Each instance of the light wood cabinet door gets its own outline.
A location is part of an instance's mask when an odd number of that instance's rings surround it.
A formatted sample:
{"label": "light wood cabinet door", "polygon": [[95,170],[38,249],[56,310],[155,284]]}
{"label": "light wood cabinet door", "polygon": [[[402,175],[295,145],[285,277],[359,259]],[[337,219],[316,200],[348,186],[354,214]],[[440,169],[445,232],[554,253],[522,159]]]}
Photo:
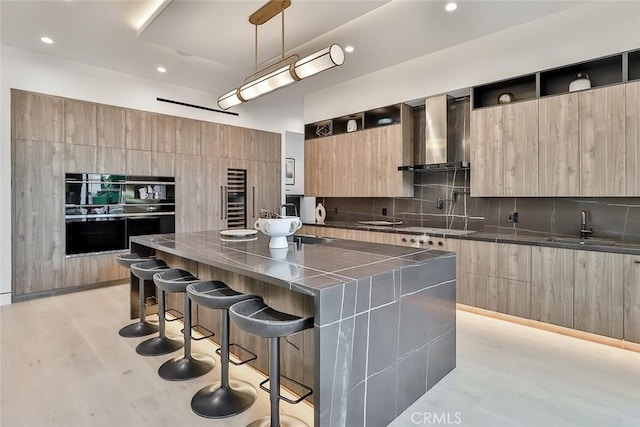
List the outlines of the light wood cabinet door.
{"label": "light wood cabinet door", "polygon": [[[64,148],[64,173],[91,173],[97,170],[97,146],[66,144]],[[48,184],[43,188],[49,188]]]}
{"label": "light wood cabinet door", "polygon": [[97,167],[96,171],[99,173],[110,174],[115,174],[126,175],[126,150],[124,149],[106,147],[98,146],[97,149],[96,159]]}
{"label": "light wood cabinet door", "polygon": [[[252,228],[254,223],[259,217],[259,213],[260,209],[266,209],[280,213],[281,199],[281,176],[280,163],[273,162],[253,161],[248,161],[247,166],[247,227]],[[293,216],[293,211],[288,214]]]}
{"label": "light wood cabinet door", "polygon": [[493,107],[473,111],[471,115],[471,193],[472,197],[489,196],[504,196],[503,137],[503,107]]}
{"label": "light wood cabinet door", "polygon": [[606,87],[579,92],[580,151],[580,194],[586,196],[624,196],[626,192],[625,182],[626,178],[625,111],[625,85],[615,85]]}
{"label": "light wood cabinet door", "polygon": [[227,160],[215,157],[202,157],[202,172],[204,176],[202,185],[202,189],[204,196],[202,203],[203,214],[201,216],[201,225],[203,230],[213,230],[226,228],[226,222],[224,218],[223,209],[225,205],[224,198],[224,186],[226,182]]}
{"label": "light wood cabinet door", "polygon": [[574,324],[574,250],[544,247],[532,247],[532,298],[531,319],[571,328]]}
{"label": "light wood cabinet door", "polygon": [[538,157],[538,127],[539,123],[538,106],[538,99],[504,106],[502,119],[503,129],[502,141],[504,184],[504,196],[538,196],[538,172],[539,168]]}
{"label": "light wood cabinet door", "polygon": [[332,175],[333,169],[332,162],[336,145],[334,136],[323,138],[311,139],[305,141],[305,195],[314,196],[319,196],[328,194],[332,194]]}
{"label": "light wood cabinet door", "polygon": [[626,120],[625,118],[626,168],[625,173],[626,179],[625,183],[627,196],[640,196],[640,82],[635,82],[626,84],[625,104]]}
{"label": "light wood cabinet door", "polygon": [[203,172],[203,164],[208,158],[183,154],[175,154],[175,187],[176,195],[175,218],[175,224],[176,232],[192,232],[202,230],[202,219],[208,215],[207,204],[205,200],[207,189],[214,184],[208,181],[208,177]]}
{"label": "light wood cabinet door", "polygon": [[126,110],[122,108],[106,105],[99,104],[97,107],[97,145],[100,147],[110,147],[114,148],[125,149]]}
{"label": "light wood cabinet door", "polygon": [[126,152],[126,161],[125,159],[126,174],[131,175],[152,175],[152,151],[147,151],[127,149]]}
{"label": "light wood cabinet door", "polygon": [[640,256],[636,255],[624,255],[624,330],[623,334],[624,340],[640,343]]}
{"label": "light wood cabinet door", "polygon": [[69,258],[65,260],[65,274],[64,287],[70,287],[81,286],[87,284],[100,283],[123,279],[129,277],[129,270],[122,266],[118,265],[113,254],[97,255]]}
{"label": "light wood cabinet door", "polygon": [[142,111],[134,110],[126,110],[125,115],[126,120],[125,135],[125,142],[127,150],[138,150],[151,151],[153,146],[152,138],[153,132],[153,128],[154,114]]}
{"label": "light wood cabinet door", "polygon": [[579,171],[580,163],[580,141],[578,111],[578,93],[569,94],[547,97],[539,100],[539,196],[572,196],[579,195],[580,189]]}
{"label": "light wood cabinet door", "polygon": [[595,252],[591,251],[576,251],[574,269],[574,328],[579,330],[621,339],[623,338],[623,276],[624,256],[620,254]]}
{"label": "light wood cabinet door", "polygon": [[228,151],[228,135],[230,126],[217,123],[207,122],[200,122],[201,138],[201,155],[209,157],[226,158]]}
{"label": "light wood cabinet door", "polygon": [[[152,151],[158,153],[171,153],[175,152],[176,140],[179,134],[177,123],[179,119],[172,116],[160,115],[154,115],[152,119],[152,130],[151,135]],[[200,138],[199,126],[197,127],[198,139]]]}
{"label": "light wood cabinet door", "polygon": [[64,99],[56,97],[12,89],[11,93],[12,115],[12,132],[14,140],[27,140],[60,143],[64,142]]}
{"label": "light wood cabinet door", "polygon": [[201,154],[201,129],[200,122],[194,120],[182,118],[175,118],[175,152],[180,154],[199,155]]}
{"label": "light wood cabinet door", "polygon": [[64,99],[65,125],[65,143],[88,145],[97,145],[97,104],[69,99]]}

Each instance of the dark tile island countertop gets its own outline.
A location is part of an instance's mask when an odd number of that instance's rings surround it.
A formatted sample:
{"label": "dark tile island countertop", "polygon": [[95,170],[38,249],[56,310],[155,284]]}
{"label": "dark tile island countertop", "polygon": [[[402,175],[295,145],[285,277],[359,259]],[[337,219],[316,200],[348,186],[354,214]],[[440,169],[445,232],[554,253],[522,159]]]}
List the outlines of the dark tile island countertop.
{"label": "dark tile island countertop", "polygon": [[358,230],[411,235],[429,235],[447,238],[528,245],[562,248],[625,254],[640,255],[640,244],[624,243],[608,239],[600,239],[596,237],[590,237],[582,241],[579,237],[547,235],[542,236],[538,233],[533,233],[521,231],[492,233],[441,228],[424,227],[430,231],[419,231],[420,227],[408,227],[400,224],[396,225],[368,225],[357,222],[337,221],[327,221],[323,224],[304,223],[304,225]]}
{"label": "dark tile island countertop", "polygon": [[166,253],[212,267],[250,277],[263,283],[286,288],[291,292],[309,295],[313,298],[314,330],[312,336],[313,359],[303,362],[312,366],[314,395],[314,426],[361,426],[365,418],[369,427],[386,426],[455,367],[456,359],[455,253],[436,250],[394,246],[329,238],[321,243],[290,243],[286,249],[272,250],[268,248],[269,238],[259,233],[256,240],[228,242],[221,239],[220,231],[209,231],[132,237],[131,251],[155,249],[157,254]]}

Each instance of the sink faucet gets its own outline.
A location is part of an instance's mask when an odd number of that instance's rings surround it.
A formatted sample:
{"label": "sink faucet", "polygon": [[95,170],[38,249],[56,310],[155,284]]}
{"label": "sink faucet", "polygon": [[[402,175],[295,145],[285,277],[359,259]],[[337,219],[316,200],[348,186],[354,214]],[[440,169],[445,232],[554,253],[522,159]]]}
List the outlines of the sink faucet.
{"label": "sink faucet", "polygon": [[581,210],[581,218],[580,235],[581,239],[586,239],[589,235],[593,234],[593,228],[587,228],[587,214],[586,210]]}

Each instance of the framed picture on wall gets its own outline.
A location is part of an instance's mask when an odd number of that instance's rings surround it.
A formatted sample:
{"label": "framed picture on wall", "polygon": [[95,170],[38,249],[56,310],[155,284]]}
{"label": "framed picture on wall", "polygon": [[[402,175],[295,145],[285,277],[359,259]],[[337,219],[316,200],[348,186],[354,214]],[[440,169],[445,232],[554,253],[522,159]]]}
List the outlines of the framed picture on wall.
{"label": "framed picture on wall", "polygon": [[285,158],[285,185],[294,185],[295,183],[295,159],[291,158]]}

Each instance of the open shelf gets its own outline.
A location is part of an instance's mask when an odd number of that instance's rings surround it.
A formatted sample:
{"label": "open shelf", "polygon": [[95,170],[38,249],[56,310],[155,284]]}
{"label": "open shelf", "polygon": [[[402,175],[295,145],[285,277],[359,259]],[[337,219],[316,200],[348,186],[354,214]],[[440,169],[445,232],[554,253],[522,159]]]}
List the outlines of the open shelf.
{"label": "open shelf", "polygon": [[622,82],[623,69],[622,66],[622,55],[616,55],[604,58],[572,65],[543,72],[540,75],[540,96],[555,95],[569,92],[568,88],[571,82],[576,79],[577,73],[587,73],[590,79],[592,88],[620,83]]}
{"label": "open shelf", "polygon": [[362,130],[397,124],[401,123],[402,104],[395,104],[374,109],[316,122],[305,125],[305,139],[310,139],[319,138],[332,135],[339,135],[352,132],[357,132]]}
{"label": "open shelf", "polygon": [[628,80],[631,81],[640,80],[640,50],[636,50],[638,51],[629,52],[628,57]]}
{"label": "open shelf", "polygon": [[514,101],[520,101],[534,99],[536,98],[536,75],[533,74],[497,82],[473,88],[473,104],[474,108],[479,108],[499,105],[498,99],[501,94],[505,93],[509,93],[513,95]]}

